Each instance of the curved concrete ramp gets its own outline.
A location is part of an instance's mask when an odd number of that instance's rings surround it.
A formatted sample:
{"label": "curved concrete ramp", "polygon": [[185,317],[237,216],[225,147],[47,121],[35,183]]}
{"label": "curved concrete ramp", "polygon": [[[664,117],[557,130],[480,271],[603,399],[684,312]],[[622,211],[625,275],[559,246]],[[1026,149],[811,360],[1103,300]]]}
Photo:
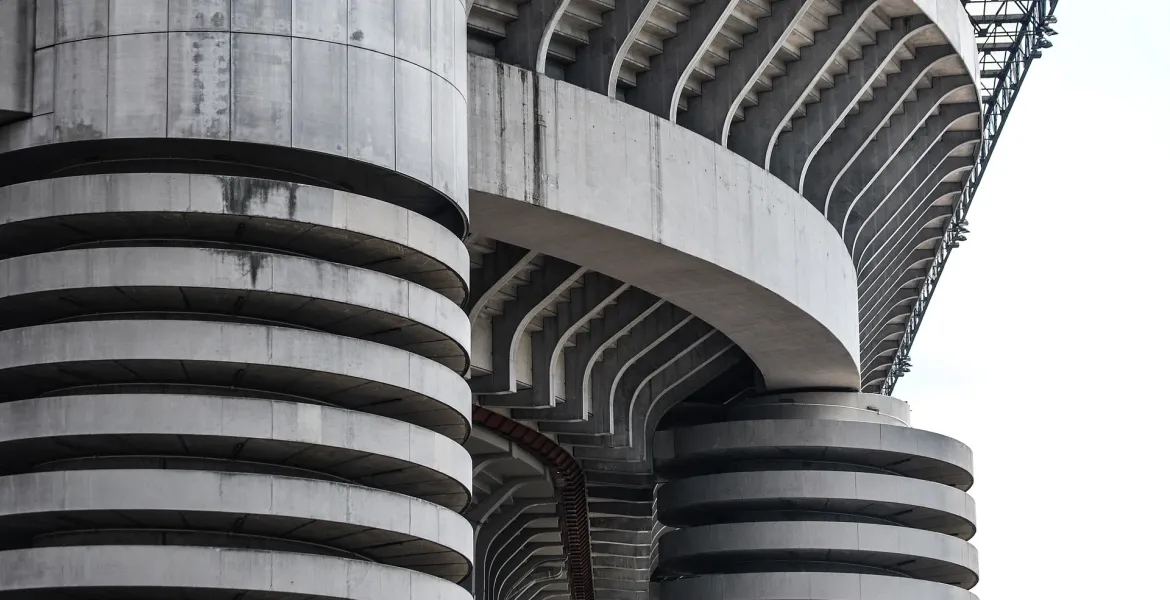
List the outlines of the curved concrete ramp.
{"label": "curved concrete ramp", "polygon": [[734,340],[759,366],[770,389],[815,386],[859,387],[855,272],[849,255],[837,232],[817,210],[780,179],[724,147],[630,105],[506,65],[473,56],[469,58],[471,219],[476,233],[531,248],[609,275],[645,290],[696,315]]}

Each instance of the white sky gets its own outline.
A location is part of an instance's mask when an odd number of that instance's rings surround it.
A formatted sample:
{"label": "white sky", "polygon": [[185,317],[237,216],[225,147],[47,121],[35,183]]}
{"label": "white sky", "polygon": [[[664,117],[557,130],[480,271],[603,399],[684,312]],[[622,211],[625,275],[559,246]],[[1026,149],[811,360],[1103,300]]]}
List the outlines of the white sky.
{"label": "white sky", "polygon": [[1165,576],[1170,567],[1170,524],[1165,512],[1169,486],[1170,398],[1164,387],[1170,319],[1165,299],[1170,213],[1165,181],[1170,174],[1170,127],[1168,123],[1170,3],[1163,0],[1066,0],[1059,5],[1054,45],[1031,69],[969,216],[973,235],[952,257],[912,353],[913,371],[900,382],[894,393],[914,406],[914,425],[956,437],[974,448],[981,582],[975,590],[982,600],[1170,598]]}

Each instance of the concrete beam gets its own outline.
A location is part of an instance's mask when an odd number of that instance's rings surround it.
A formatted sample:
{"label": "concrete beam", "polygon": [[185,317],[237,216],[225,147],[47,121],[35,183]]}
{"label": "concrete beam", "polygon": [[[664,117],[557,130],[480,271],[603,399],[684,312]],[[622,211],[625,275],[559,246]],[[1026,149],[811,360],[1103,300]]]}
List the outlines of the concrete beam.
{"label": "concrete beam", "polygon": [[490,575],[490,561],[500,554],[502,547],[514,532],[524,528],[538,520],[558,518],[556,513],[537,512],[556,506],[556,500],[552,498],[518,500],[491,517],[477,529],[475,539],[476,553],[473,574],[476,597],[481,599],[483,594],[490,594],[495,581]]}
{"label": "concrete beam", "polygon": [[[532,272],[528,284],[516,287],[516,297],[505,302],[501,314],[492,318],[492,370],[490,374],[472,378],[470,382],[472,391],[477,394],[512,394],[516,393],[517,375],[515,356],[521,335],[525,335],[528,324],[547,306],[571,286],[586,272],[585,268],[551,257],[545,257],[543,266]],[[491,406],[491,398],[480,398],[487,406]]]}
{"label": "concrete beam", "polygon": [[485,256],[483,264],[480,268],[472,270],[470,277],[470,288],[467,304],[467,313],[473,326],[490,300],[526,266],[539,255],[539,253],[498,241],[495,251]]}
{"label": "concrete beam", "polygon": [[[476,204],[474,222],[480,235],[532,248],[627,282],[694,314],[727,335],[751,356],[770,385],[787,388],[811,385],[850,388],[858,384],[851,339],[856,335],[854,267],[839,236],[816,210],[788,186],[736,154],[681,127],[573,85],[538,76],[535,87],[530,76],[493,60],[469,57],[473,86],[471,176]],[[796,239],[815,246],[819,253],[797,252]],[[540,93],[539,114],[514,107],[532,106],[533,94]],[[588,115],[581,118],[558,118],[562,114]]]}
{"label": "concrete beam", "polygon": [[[960,121],[967,117],[978,115],[981,107],[977,102],[952,104],[941,104],[935,116],[925,117],[913,105],[907,107],[907,119],[896,119],[865,153],[865,159],[856,164],[856,175],[834,190],[833,203],[828,207],[830,211],[829,220],[843,232],[849,217],[859,224],[867,213],[886,199],[936,143],[952,149],[972,137],[977,140],[981,133],[977,129],[965,132],[950,130]],[[956,134],[944,139],[948,132]],[[925,118],[920,121],[913,121],[920,116]]]}
{"label": "concrete beam", "polygon": [[626,101],[666,120],[674,122],[683,89],[690,75],[737,6],[739,0],[705,0],[690,6],[690,17],[677,26],[676,34],[663,42],[662,53],[650,59],[650,69],[638,76],[637,87],[627,93]]}
{"label": "concrete beam", "polygon": [[615,400],[618,384],[626,371],[644,356],[663,343],[675,332],[696,318],[673,305],[662,305],[646,318],[631,328],[628,334],[618,339],[613,349],[604,353],[591,372],[588,403],[591,417],[586,421],[577,423],[554,422],[542,423],[542,430],[547,433],[596,435],[613,433]]}
{"label": "concrete beam", "polygon": [[[900,203],[893,197],[889,198],[872,211],[847,241],[852,245],[855,264],[862,268],[868,265],[873,259],[877,250],[897,241],[901,230],[912,222],[924,210],[933,210],[931,205],[939,199],[962,191],[964,172],[974,167],[974,159],[969,156],[951,156],[955,150],[939,146],[931,150],[915,167],[902,186],[913,189],[913,193],[905,195]],[[957,177],[959,181],[946,182]]]}
{"label": "concrete beam", "polygon": [[625,335],[635,326],[665,304],[663,300],[630,286],[618,297],[616,302],[606,307],[589,331],[581,332],[574,340],[574,345],[564,349],[565,402],[555,407],[546,409],[513,409],[512,417],[519,420],[542,420],[542,429],[556,426],[550,424],[556,421],[579,422],[590,419],[591,407],[586,398],[586,383],[595,364],[601,359],[602,353],[620,337]]}
{"label": "concrete beam", "polygon": [[761,78],[798,24],[815,4],[815,0],[779,0],[770,4],[771,13],[756,22],[756,31],[743,36],[743,47],[732,50],[727,63],[716,67],[714,79],[703,83],[700,96],[689,99],[686,112],[678,116],[679,123],[715,142],[726,145],[732,122],[739,107],[756,82]]}
{"label": "concrete beam", "polygon": [[526,401],[516,403],[536,408],[552,408],[556,406],[554,374],[568,343],[579,333],[582,327],[596,317],[628,289],[629,285],[595,272],[589,272],[582,277],[582,285],[570,291],[569,301],[557,304],[555,316],[543,318],[541,330],[532,336],[532,380],[530,389],[516,393]]}
{"label": "concrete beam", "polygon": [[772,89],[759,93],[757,106],[746,109],[743,120],[731,126],[727,146],[760,167],[769,168],[773,148],[783,126],[790,121],[802,104],[803,100],[814,87],[834,58],[860,28],[865,19],[877,8],[880,0],[845,0],[842,4],[842,12],[829,18],[827,29],[818,33],[810,46],[802,49],[800,59],[786,64],[786,73],[773,81]]}
{"label": "concrete beam", "polygon": [[[792,118],[790,130],[779,134],[775,145],[766,158],[770,171],[803,194],[802,181],[810,160],[828,141],[831,134],[838,129],[853,108],[872,87],[880,76],[914,36],[931,26],[930,21],[920,14],[910,17],[892,19],[888,30],[878,32],[874,43],[864,48],[861,56],[849,62],[845,72],[833,78],[833,86],[820,91],[819,101],[807,105],[803,118]],[[814,206],[825,212],[821,203],[814,201]]]}
{"label": "concrete beam", "polygon": [[549,45],[556,26],[572,0],[530,0],[518,6],[518,18],[507,25],[505,38],[496,45],[497,56],[501,60],[538,73],[544,73],[546,64]]}
{"label": "concrete beam", "polygon": [[[888,75],[884,88],[873,90],[874,96],[869,102],[860,104],[858,113],[847,116],[839,130],[834,132],[831,145],[818,151],[807,164],[799,180],[801,193],[817,206],[827,206],[835,187],[869,146],[876,143],[874,138],[884,134],[887,122],[892,126],[894,119],[919,123],[930,113],[920,114],[916,120],[897,114],[899,110],[905,110],[911,95],[917,95],[913,102],[934,108],[940,99],[922,96],[937,85],[922,91],[918,87],[923,80],[930,78],[930,70],[954,55],[948,46],[930,46],[918,49],[915,56],[898,64],[899,72]],[[964,82],[971,86],[970,78],[954,77],[956,87]],[[905,131],[903,126],[902,140],[908,138],[915,129]],[[932,93],[936,96],[941,92],[937,90]]]}

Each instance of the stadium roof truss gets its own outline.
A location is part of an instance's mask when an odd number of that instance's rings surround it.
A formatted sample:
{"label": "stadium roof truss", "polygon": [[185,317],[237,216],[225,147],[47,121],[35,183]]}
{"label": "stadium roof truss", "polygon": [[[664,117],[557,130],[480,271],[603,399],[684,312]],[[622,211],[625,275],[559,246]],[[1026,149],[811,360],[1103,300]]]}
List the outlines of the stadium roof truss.
{"label": "stadium roof truss", "polygon": [[1057,33],[1051,26],[1057,22],[1054,13],[1059,0],[965,0],[964,4],[976,30],[979,58],[981,97],[984,104],[983,121],[983,140],[978,149],[976,163],[965,182],[964,188],[947,227],[935,250],[935,255],[906,324],[906,330],[881,390],[883,394],[891,394],[899,378],[910,370],[909,353],[939,280],[952,251],[964,240],[969,232],[967,214],[1008,117],[1033,60],[1041,57],[1044,49],[1052,47],[1051,37]]}

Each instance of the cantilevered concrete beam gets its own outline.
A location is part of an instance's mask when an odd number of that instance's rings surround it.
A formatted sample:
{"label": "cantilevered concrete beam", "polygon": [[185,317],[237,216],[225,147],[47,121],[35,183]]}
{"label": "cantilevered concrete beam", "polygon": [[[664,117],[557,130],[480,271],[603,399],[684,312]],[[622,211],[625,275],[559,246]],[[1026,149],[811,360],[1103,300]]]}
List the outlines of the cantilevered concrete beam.
{"label": "cantilevered concrete beam", "polygon": [[[861,149],[843,170],[838,172],[832,187],[828,190],[827,205],[831,221],[849,223],[855,220],[858,225],[877,205],[865,202],[866,193],[873,180],[864,182],[860,179],[873,170],[873,165],[884,163],[882,168],[895,159],[901,149],[910,142],[914,133],[920,129],[931,115],[940,110],[944,103],[961,90],[974,88],[964,76],[953,76],[936,79],[931,87],[920,91],[916,100],[902,105],[903,113],[891,116],[886,127],[877,132],[868,145]],[[879,196],[878,203],[888,196]],[[967,114],[977,114],[977,109]]]}
{"label": "cantilevered concrete beam", "polygon": [[[905,257],[926,242],[934,238],[929,236],[944,224],[951,211],[949,206],[941,210],[931,210],[930,204],[935,200],[929,200],[926,207],[920,207],[912,219],[901,228],[896,242],[891,244],[875,261],[861,270],[863,281],[859,284],[860,310],[863,315],[874,298],[899,285],[894,276]],[[944,196],[947,186],[942,190],[932,192],[930,198],[938,198]],[[870,330],[863,324],[861,330],[863,340]]]}
{"label": "cantilevered concrete beam", "polygon": [[[959,144],[950,141],[963,135],[979,137],[978,131],[950,131],[957,121],[969,116],[978,115],[979,105],[973,102],[940,105],[937,114],[927,117],[936,105],[920,110],[914,106],[907,107],[906,119],[896,119],[863,154],[863,158],[855,164],[849,180],[837,188],[828,208],[830,222],[840,231],[844,231],[846,216],[853,215],[859,224],[865,213],[853,209],[859,204],[872,208],[890,194],[932,147],[938,144],[952,148]],[[942,139],[950,133],[950,139]],[[924,119],[915,121],[920,115]]]}
{"label": "cantilevered concrete beam", "polygon": [[852,248],[855,264],[862,266],[867,258],[871,240],[876,236],[889,231],[891,236],[916,209],[920,208],[924,196],[937,188],[945,179],[973,166],[973,158],[969,156],[951,156],[955,149],[939,145],[929,151],[893,193],[880,200],[878,206],[869,209],[864,219],[847,221],[845,231],[846,241]]}
{"label": "cantilevered concrete beam", "polygon": [[[873,140],[904,106],[923,80],[929,78],[930,69],[953,56],[950,46],[930,46],[917,49],[915,57],[902,62],[899,66],[900,72],[888,76],[885,87],[874,91],[875,96],[871,101],[861,104],[858,113],[847,116],[841,128],[833,134],[832,144],[828,147],[822,147],[810,160],[800,178],[800,187],[802,194],[817,206],[825,205],[826,199],[830,197],[834,186]],[[955,77],[969,85],[970,78]],[[917,103],[922,101],[923,90],[918,92]],[[926,102],[933,107],[934,103]]]}
{"label": "cantilevered concrete beam", "polygon": [[[800,181],[809,161],[828,141],[829,136],[841,125],[852,109],[870,89],[889,64],[896,60],[898,54],[911,38],[932,25],[924,16],[917,15],[912,17],[893,19],[889,29],[877,34],[875,43],[867,47],[860,57],[849,62],[846,72],[835,77],[831,88],[823,89],[818,102],[807,105],[805,117],[792,120],[792,129],[780,134],[768,160],[772,172],[794,188],[800,189]],[[825,208],[818,206],[824,213]]]}
{"label": "cantilevered concrete beam", "polygon": [[[612,434],[596,438],[581,436],[565,436],[561,441],[574,445],[588,445],[611,450],[630,448],[636,451],[628,455],[637,460],[645,458],[642,447],[634,448],[634,436],[645,426],[647,416],[656,400],[667,390],[690,377],[707,362],[732,347],[732,343],[704,322],[695,320],[676,331],[671,337],[638,360],[623,376],[616,388],[613,398],[616,428]],[[587,451],[582,457],[590,456]]]}
{"label": "cantilevered concrete beam", "polygon": [[[889,268],[882,285],[866,291],[867,299],[860,312],[862,321],[862,331],[866,332],[865,339],[862,344],[863,348],[873,340],[875,331],[885,324],[884,317],[891,306],[898,303],[893,299],[897,294],[896,290],[901,289],[909,283],[924,276],[927,269],[910,269],[907,264],[907,257],[912,250],[908,250],[899,257],[896,263]],[[943,227],[924,228],[913,240],[918,243],[913,247],[933,245],[943,236]]]}
{"label": "cantilevered concrete beam", "polygon": [[[911,225],[927,195],[937,198],[962,191],[961,181],[944,181],[953,176],[962,177],[962,172],[973,167],[971,158],[963,156],[947,156],[931,170],[928,159],[922,160],[912,175],[922,181],[914,193],[902,202],[888,201],[874,211],[862,226],[853,242],[853,256],[859,270],[863,269],[876,259],[881,249],[900,240],[900,230]],[[949,154],[941,147],[937,149],[939,154]],[[932,194],[938,189],[937,195]]]}
{"label": "cantilevered concrete beam", "polygon": [[815,0],[782,0],[771,3],[771,13],[757,21],[757,31],[744,36],[742,47],[730,52],[729,63],[716,67],[714,80],[703,83],[700,96],[688,100],[687,112],[677,117],[681,124],[720,144],[726,144],[732,121],[740,105],[755,83],[763,74],[801,20],[815,4]]}
{"label": "cantilevered concrete beam", "polygon": [[738,4],[738,0],[707,0],[690,6],[690,18],[679,25],[675,36],[668,39],[663,43],[663,52],[651,59],[650,69],[639,75],[636,88],[627,94],[627,101],[653,114],[673,122],[676,116],[680,96],[689,76]]}
{"label": "cantilevered concrete beam", "polygon": [[704,337],[676,359],[643,381],[629,413],[630,430],[624,442],[613,435],[596,438],[574,437],[581,444],[574,447],[575,454],[594,469],[600,469],[603,464],[612,463],[631,473],[651,473],[649,442],[662,417],[674,406],[699,390],[742,360],[742,356],[723,335],[713,334]]}
{"label": "cantilevered concrete beam", "polygon": [[576,423],[553,422],[541,423],[542,431],[560,434],[580,434],[595,435],[612,433],[614,425],[614,396],[619,382],[627,370],[637,361],[667,339],[690,321],[695,320],[694,316],[672,305],[664,305],[630,329],[628,335],[620,338],[612,350],[603,354],[600,361],[596,363],[590,375],[590,397],[591,417],[588,421]]}
{"label": "cantilevered concrete beam", "polygon": [[585,268],[551,257],[545,257],[543,267],[534,271],[528,284],[517,287],[516,297],[504,303],[502,314],[492,319],[492,374],[471,379],[472,391],[478,394],[512,394],[516,392],[517,371],[515,361],[516,349],[527,325],[549,304],[586,272]]}
{"label": "cantilevered concrete beam", "polygon": [[487,255],[481,268],[472,271],[470,278],[470,294],[467,301],[467,313],[473,326],[491,298],[503,288],[517,273],[538,256],[537,252],[501,242],[497,244],[495,252]]}
{"label": "cantilevered concrete beam", "polygon": [[732,125],[727,143],[729,148],[761,167],[768,168],[774,145],[782,127],[790,120],[833,59],[860,28],[865,20],[878,5],[879,0],[844,0],[841,14],[830,17],[827,29],[817,34],[812,45],[802,49],[800,59],[789,63],[785,75],[773,81],[772,89],[759,94],[758,105],[747,109],[743,121]]}
{"label": "cantilevered concrete beam", "polygon": [[614,303],[606,307],[587,332],[581,332],[575,337],[573,346],[564,349],[565,401],[554,408],[540,409],[513,409],[513,417],[520,420],[542,420],[542,430],[555,429],[554,421],[579,422],[589,419],[591,409],[586,398],[586,384],[595,363],[600,360],[603,351],[666,303],[657,297],[635,288],[627,288]]}
{"label": "cantilevered concrete beam", "polygon": [[550,41],[557,24],[572,0],[530,0],[518,7],[519,17],[507,25],[505,38],[497,44],[497,55],[501,60],[538,73],[544,73]]}
{"label": "cantilevered concrete beam", "polygon": [[578,50],[577,59],[567,70],[566,79],[575,84],[595,92],[611,97],[615,95],[618,78],[623,63],[638,33],[650,17],[659,0],[619,0],[613,9],[603,14],[601,26],[590,32],[590,43]]}
{"label": "cantilevered concrete beam", "polygon": [[541,519],[555,519],[557,514],[540,512],[556,505],[555,500],[550,498],[547,499],[527,499],[513,503],[492,517],[488,522],[477,528],[475,539],[476,553],[476,567],[473,571],[474,589],[478,591],[488,589],[489,578],[487,569],[489,558],[499,552],[504,540],[506,531],[515,531]]}
{"label": "cantilevered concrete beam", "polygon": [[[944,134],[938,138],[938,143],[932,148],[938,148],[937,152],[918,161],[926,169],[930,169],[930,160],[938,160],[935,164],[959,164],[969,167],[971,159],[967,157],[954,157],[959,160],[948,163],[938,159],[939,155],[948,155],[956,149],[977,139],[980,134],[976,131],[952,131]],[[880,242],[875,245],[875,249],[880,248],[883,242],[887,242],[891,239],[896,240],[901,233],[901,226],[910,225],[915,221],[906,221],[930,204],[937,196],[933,196],[929,203],[924,196],[915,194],[911,198],[917,203],[906,207],[909,211],[904,213],[900,210],[896,221],[881,234],[881,236],[895,236],[892,238],[880,237],[874,238]],[[861,265],[859,269],[859,278],[863,277],[870,259],[864,254],[859,259],[855,259],[855,263]],[[932,193],[934,189],[922,186],[918,188]],[[859,280],[859,288],[866,285]],[[881,258],[874,253],[873,258]],[[942,171],[947,174],[955,171]]]}
{"label": "cantilevered concrete beam", "polygon": [[567,344],[578,332],[581,327],[595,317],[631,286],[596,272],[590,272],[583,276],[581,286],[570,291],[570,301],[557,305],[555,316],[545,317],[542,321],[542,329],[532,336],[532,379],[530,389],[518,392],[516,396],[526,396],[515,406],[531,406],[535,408],[551,408],[556,406],[554,373]]}

